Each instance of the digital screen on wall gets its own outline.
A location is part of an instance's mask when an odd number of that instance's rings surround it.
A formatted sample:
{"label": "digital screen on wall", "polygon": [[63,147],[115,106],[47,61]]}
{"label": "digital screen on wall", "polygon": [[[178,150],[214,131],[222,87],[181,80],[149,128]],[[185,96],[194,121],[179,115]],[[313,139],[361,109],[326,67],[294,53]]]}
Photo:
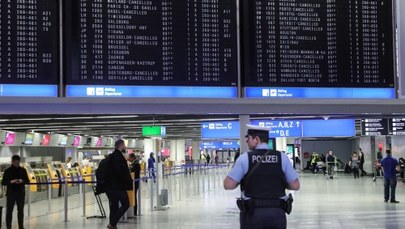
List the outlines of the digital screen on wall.
{"label": "digital screen on wall", "polygon": [[96,144],[96,147],[101,147],[103,145],[103,141],[101,137],[99,137]]}
{"label": "digital screen on wall", "polygon": [[[64,1],[64,26],[65,48],[65,70],[67,89],[67,96],[141,97],[150,96],[154,97],[169,96],[173,97],[214,96],[236,96],[237,76],[237,46],[236,1],[227,0],[207,1],[201,2],[185,0],[164,0],[130,1],[102,0],[95,2],[84,0]],[[154,90],[147,86],[162,86],[167,89]],[[88,85],[83,87],[79,85]]]}
{"label": "digital screen on wall", "polygon": [[57,96],[57,86],[59,77],[58,58],[59,43],[58,4],[58,0],[38,0],[32,1],[27,0],[23,1],[0,1],[0,26],[1,30],[0,37],[0,96]]}
{"label": "digital screen on wall", "polygon": [[44,134],[42,139],[41,144],[43,146],[48,146],[50,142],[50,136],[51,138],[50,134]]}
{"label": "digital screen on wall", "polygon": [[24,143],[24,145],[31,145],[33,144],[34,134],[35,133],[27,133],[26,136]]}
{"label": "digital screen on wall", "polygon": [[16,134],[13,132],[6,132],[5,141],[5,145],[10,145],[14,144],[15,140],[15,138]]}
{"label": "digital screen on wall", "polygon": [[64,146],[66,146],[67,142],[67,136],[64,136],[64,135],[60,137],[60,141],[59,145]]}
{"label": "digital screen on wall", "polygon": [[342,0],[315,1],[311,0],[241,0],[242,42],[242,73],[246,90],[246,97],[282,98],[286,97],[299,98],[395,98],[394,87],[393,6],[393,0],[360,0],[356,1]]}
{"label": "digital screen on wall", "polygon": [[73,145],[73,146],[78,147],[76,146],[80,146],[81,140],[81,136],[74,136]]}

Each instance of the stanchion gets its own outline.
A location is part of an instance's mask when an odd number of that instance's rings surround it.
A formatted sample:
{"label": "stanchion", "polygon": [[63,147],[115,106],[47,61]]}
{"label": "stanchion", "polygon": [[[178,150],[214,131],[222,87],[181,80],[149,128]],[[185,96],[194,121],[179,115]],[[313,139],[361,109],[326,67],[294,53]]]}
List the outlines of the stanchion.
{"label": "stanchion", "polygon": [[149,192],[150,198],[150,208],[152,212],[154,210],[153,206],[154,198],[153,192],[154,194],[153,189],[153,184],[152,179],[149,180],[150,186],[150,194]]}
{"label": "stanchion", "polygon": [[141,205],[142,201],[141,202],[142,198],[141,200],[142,193],[141,195],[142,192],[141,187],[142,187],[141,183],[142,185],[142,180],[139,180],[138,193],[137,192],[138,196],[136,201],[137,205],[138,209],[137,208],[138,212],[137,210],[137,215],[141,216],[141,212],[142,206],[141,208],[142,203]]}
{"label": "stanchion", "polygon": [[31,205],[32,199],[31,192],[31,188],[32,187],[28,186],[28,206],[27,211],[29,219],[31,216]]}
{"label": "stanchion", "polygon": [[49,177],[48,182],[49,182],[48,185],[48,213],[51,213],[51,207],[52,191],[52,185],[51,183],[52,181]]}
{"label": "stanchion", "polygon": [[66,178],[65,177],[64,188],[64,222],[68,222],[68,182]]}
{"label": "stanchion", "polygon": [[204,170],[204,173],[202,177],[202,193],[205,193],[205,180],[206,172],[208,171]]}
{"label": "stanchion", "polygon": [[208,192],[209,192],[211,188],[210,179],[211,181],[210,177],[212,173],[211,169],[213,168],[208,168],[208,172],[207,176],[208,174],[207,181],[208,179],[207,183],[208,181],[207,187],[208,185]]}
{"label": "stanchion", "polygon": [[179,176],[179,200],[180,202],[182,198],[180,197],[182,197],[181,192],[182,194],[182,187],[183,185],[182,184],[183,180],[181,176],[182,173],[180,173]]}
{"label": "stanchion", "polygon": [[86,181],[82,180],[83,184],[82,182],[82,192],[83,198],[82,196],[83,202],[83,217],[86,217],[86,197],[85,186],[85,182]]}

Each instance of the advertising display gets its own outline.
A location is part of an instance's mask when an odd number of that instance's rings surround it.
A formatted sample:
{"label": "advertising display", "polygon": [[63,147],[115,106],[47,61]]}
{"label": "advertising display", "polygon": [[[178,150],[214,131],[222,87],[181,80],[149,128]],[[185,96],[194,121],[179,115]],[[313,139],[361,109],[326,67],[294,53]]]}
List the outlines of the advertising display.
{"label": "advertising display", "polygon": [[34,134],[35,133],[27,133],[26,136],[24,143],[24,145],[31,145],[33,144]]}
{"label": "advertising display", "polygon": [[0,26],[1,30],[0,37],[0,96],[44,96],[53,97],[57,96],[57,87],[59,76],[59,51],[59,38],[58,33],[59,29],[58,20],[59,15],[58,10],[58,0],[51,0],[19,1],[15,0],[13,1],[0,1]]}
{"label": "advertising display", "polygon": [[[73,0],[63,2],[64,14],[65,57],[67,93],[67,97],[236,97],[236,91],[238,75],[237,52],[236,1],[222,0],[201,2],[184,0],[117,1],[103,0],[92,2],[85,0]],[[156,88],[151,86],[161,86]]]}
{"label": "advertising display", "polygon": [[81,140],[81,136],[75,136],[74,135],[73,146],[77,147],[80,146]]}
{"label": "advertising display", "polygon": [[14,144],[16,135],[16,133],[12,132],[6,132],[5,139],[5,145],[10,145]]}
{"label": "advertising display", "polygon": [[43,146],[48,146],[50,142],[51,135],[49,134],[44,134],[42,139],[41,144]]}
{"label": "advertising display", "polygon": [[360,0],[356,1],[342,0],[315,1],[311,0],[241,0],[242,30],[242,73],[246,97],[259,98],[395,98],[394,78],[393,0]]}

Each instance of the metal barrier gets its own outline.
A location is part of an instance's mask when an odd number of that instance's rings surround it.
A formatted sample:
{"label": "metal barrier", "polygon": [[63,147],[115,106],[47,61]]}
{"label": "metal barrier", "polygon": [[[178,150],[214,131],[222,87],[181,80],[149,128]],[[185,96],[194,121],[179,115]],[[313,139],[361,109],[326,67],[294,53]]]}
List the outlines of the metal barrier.
{"label": "metal barrier", "polygon": [[[161,182],[161,187],[168,190],[170,198],[168,196],[169,204],[174,204],[177,200],[181,201],[191,196],[198,196],[222,186],[217,182],[222,182],[228,167],[227,165],[210,165],[197,164],[191,165],[172,166],[164,175],[159,169],[153,170],[156,174],[156,183],[152,182],[153,178],[149,176],[142,177],[134,180],[134,183],[139,181],[139,188],[137,193],[136,191],[135,184],[133,190],[137,197],[136,203],[137,205],[137,215],[142,216],[143,204],[141,203],[150,200],[150,211],[161,210],[160,202],[160,197],[159,182]],[[97,181],[86,181],[84,177],[80,177],[75,181],[64,178],[56,179],[49,179],[48,182],[41,182],[31,183],[27,185],[47,185],[48,189],[48,210],[51,214],[52,206],[52,185],[55,184],[63,185],[63,203],[64,222],[69,222],[68,218],[69,202],[69,192],[68,185],[77,184],[79,189],[79,199],[81,195],[82,216],[86,218],[86,185],[95,185]],[[32,216],[31,212],[32,206],[32,196],[31,189],[28,187],[28,203],[27,214],[30,219]],[[150,181],[148,187],[143,185],[143,182],[146,182]],[[149,196],[141,194],[146,191],[149,191]],[[173,198],[176,193],[178,193],[177,199]],[[94,174],[86,176],[94,176]],[[222,173],[224,176],[220,177]]]}

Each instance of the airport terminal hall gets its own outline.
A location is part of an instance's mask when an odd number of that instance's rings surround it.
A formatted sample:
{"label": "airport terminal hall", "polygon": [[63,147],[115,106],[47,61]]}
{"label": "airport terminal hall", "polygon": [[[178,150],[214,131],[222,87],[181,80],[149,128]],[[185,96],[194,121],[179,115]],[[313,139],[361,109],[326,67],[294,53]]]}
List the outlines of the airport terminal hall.
{"label": "airport terminal hall", "polygon": [[13,229],[237,229],[284,229],[289,228],[352,229],[405,229],[405,0],[0,0],[0,228]]}

